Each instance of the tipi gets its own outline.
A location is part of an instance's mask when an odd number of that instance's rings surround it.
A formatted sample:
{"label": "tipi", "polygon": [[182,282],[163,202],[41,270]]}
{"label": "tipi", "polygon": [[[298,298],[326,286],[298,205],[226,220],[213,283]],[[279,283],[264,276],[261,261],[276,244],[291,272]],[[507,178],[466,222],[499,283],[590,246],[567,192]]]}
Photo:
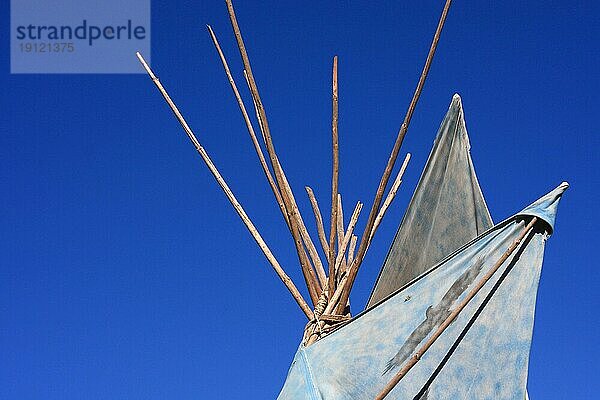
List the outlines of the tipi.
{"label": "tipi", "polygon": [[425,65],[377,190],[362,237],[354,231],[363,205],[358,201],[346,225],[343,214],[341,196],[338,191],[338,103],[337,56],[333,61],[332,88],[332,179],[328,234],[321,209],[311,188],[306,188],[317,226],[318,242],[311,238],[275,148],[268,121],[231,0],[225,0],[244,67],[244,73],[258,123],[258,135],[214,32],[208,27],[264,172],[292,239],[310,298],[306,300],[280,264],[161,83],[140,53],[138,58],[174,113],[187,135],[275,271],[308,319],[300,344],[278,399],[282,400],[373,399],[522,399],[526,397],[526,382],[537,287],[546,239],[553,233],[557,204],[568,185],[564,183],[510,218],[494,225],[475,174],[461,99],[455,94],[439,130],[431,153],[364,311],[353,316],[349,306],[349,296],[358,271],[382,219],[395,196],[410,158],[408,153],[386,195],[387,188],[404,138],[423,87],[451,2],[446,0]]}

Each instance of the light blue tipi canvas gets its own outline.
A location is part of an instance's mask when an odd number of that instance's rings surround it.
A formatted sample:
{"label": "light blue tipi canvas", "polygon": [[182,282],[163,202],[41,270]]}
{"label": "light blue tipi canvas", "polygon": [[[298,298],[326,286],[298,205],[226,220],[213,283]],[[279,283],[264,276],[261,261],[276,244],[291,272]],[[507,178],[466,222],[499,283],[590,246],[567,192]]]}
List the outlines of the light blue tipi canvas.
{"label": "light blue tipi canvas", "polygon": [[390,393],[389,399],[415,400],[428,398],[438,400],[449,399],[524,399],[537,290],[546,240],[553,230],[557,204],[568,184],[563,183],[554,190],[512,217],[498,224],[455,252],[374,307],[356,316],[345,325],[307,348],[301,346],[295,357],[280,395],[280,400],[297,399],[373,399],[418,347],[424,343],[469,291],[494,264],[522,230],[527,220],[534,216],[540,218],[533,232],[524,239],[516,250],[413,368]]}

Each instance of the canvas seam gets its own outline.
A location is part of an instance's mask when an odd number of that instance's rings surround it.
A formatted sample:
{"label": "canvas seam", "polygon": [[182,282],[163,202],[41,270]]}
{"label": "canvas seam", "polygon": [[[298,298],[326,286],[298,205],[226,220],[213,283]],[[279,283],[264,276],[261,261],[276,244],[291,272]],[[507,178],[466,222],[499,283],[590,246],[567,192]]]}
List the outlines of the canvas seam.
{"label": "canvas seam", "polygon": [[316,386],[316,381],[309,363],[308,360],[305,349],[301,349],[300,354],[302,358],[302,365],[304,366],[305,374],[308,383],[309,389],[309,393],[312,400],[322,400],[322,399]]}

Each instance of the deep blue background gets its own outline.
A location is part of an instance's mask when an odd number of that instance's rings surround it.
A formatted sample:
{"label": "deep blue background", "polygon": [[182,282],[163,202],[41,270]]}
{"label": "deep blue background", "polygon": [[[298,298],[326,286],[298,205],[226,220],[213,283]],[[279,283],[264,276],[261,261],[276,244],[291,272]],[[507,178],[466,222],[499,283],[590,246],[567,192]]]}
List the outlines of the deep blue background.
{"label": "deep blue background", "polygon": [[[146,75],[9,75],[9,9],[7,0],[1,5],[0,81],[0,399],[108,399],[275,398],[302,333],[305,320],[228,204]],[[428,154],[437,129],[455,91],[462,95],[477,173],[495,222],[513,214],[566,179],[571,183],[559,210],[555,234],[548,243],[539,293],[528,383],[532,399],[588,399],[597,397],[598,307],[597,237],[599,68],[600,7],[594,2],[526,1],[486,2],[457,0],[451,9],[434,63],[402,150],[414,153],[402,190],[381,227],[359,275],[351,300],[355,311],[361,310]],[[339,54],[341,165],[341,188],[348,213],[358,199],[369,205],[419,75],[443,2],[237,2],[236,8],[269,117],[276,146],[311,230],[314,226],[303,186],[310,183],[324,209],[328,208],[330,173],[330,72],[332,55]],[[221,66],[203,24],[211,23],[220,39],[240,86],[244,88],[241,65],[223,1],[172,1],[152,4],[152,65],[274,251],[299,286],[302,282],[291,242],[259,166]]]}

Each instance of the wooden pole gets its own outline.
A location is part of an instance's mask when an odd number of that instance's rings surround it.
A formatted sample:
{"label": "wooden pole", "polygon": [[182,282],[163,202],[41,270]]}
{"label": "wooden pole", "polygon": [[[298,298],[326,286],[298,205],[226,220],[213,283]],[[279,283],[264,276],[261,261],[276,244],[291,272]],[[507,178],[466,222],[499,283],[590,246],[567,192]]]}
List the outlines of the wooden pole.
{"label": "wooden pole", "polygon": [[326,258],[329,254],[329,246],[326,237],[324,229],[323,221],[319,206],[313,191],[310,187],[306,186],[305,188],[307,192],[311,205],[315,217],[318,234],[319,239]]}
{"label": "wooden pole", "polygon": [[243,75],[244,75],[247,86],[251,94],[251,98],[252,98],[255,111],[255,114],[259,125],[259,129],[261,133],[261,135],[263,139],[263,143],[266,143],[266,138],[264,134],[264,129],[262,125],[262,121],[260,117],[260,112],[259,112],[257,103],[252,91],[246,70],[243,70]]}
{"label": "wooden pole", "polygon": [[329,276],[328,289],[330,296],[336,290],[335,267],[335,245],[338,205],[338,188],[339,166],[338,120],[338,88],[337,75],[338,65],[337,55],[333,59],[332,82],[332,157],[333,161],[332,166],[331,216],[330,225],[329,250],[328,260],[329,264]]}
{"label": "wooden pole", "polygon": [[285,272],[275,257],[243,208],[231,190],[205,150],[200,143],[175,104],[172,100],[163,86],[140,53],[135,54],[153,82],[156,86],[175,115],[190,140],[234,208],[240,217],[250,233],[261,249],[277,274],[289,291],[309,320],[312,320],[314,316],[312,311],[293,282]]}
{"label": "wooden pole", "polygon": [[[217,38],[211,26],[206,25],[214,45],[218,53],[242,114],[260,162],[283,216],[288,228],[291,229],[288,213],[286,209],[280,192],[272,176],[268,167],[261,147],[255,133],[244,104],[223,52],[220,46]],[[326,280],[322,264],[315,247],[302,221],[299,227],[300,233],[319,276],[320,286],[325,286],[324,280]],[[299,211],[297,211],[299,216],[301,217]]]}
{"label": "wooden pole", "polygon": [[342,241],[339,247],[335,263],[335,267],[336,273],[340,274],[342,271],[342,263],[344,259],[346,250],[350,241],[360,213],[363,206],[362,202],[357,202],[356,206],[351,217],[348,228],[345,234],[342,238]]}
{"label": "wooden pole", "polygon": [[[321,269],[324,275],[323,266],[317,252],[313,242],[307,230],[286,177],[282,170],[281,176],[284,184],[283,189],[291,202],[289,214],[295,216],[294,220],[298,226],[298,230],[303,241],[309,251],[310,256],[314,263],[319,279],[314,275],[314,271],[309,267],[308,271],[301,262],[302,271],[308,286],[309,279],[313,283],[309,289],[313,302],[316,307],[315,296],[319,297],[318,293],[322,290],[324,284],[321,280]],[[266,142],[264,131],[257,105],[256,98],[252,95],[253,102],[257,118],[264,142]],[[301,254],[305,249],[299,250],[296,245],[299,257],[306,259],[306,253]],[[246,71],[244,71],[244,75],[249,88],[252,92]],[[290,231],[294,239],[295,238],[290,225]]]}
{"label": "wooden pole", "polygon": [[305,246],[306,246],[309,255],[317,272],[319,285],[319,292],[327,286],[327,282],[323,265],[320,259],[315,245],[306,227],[305,223],[299,210],[297,204],[286,177],[284,173],[282,176],[285,183],[285,187],[289,190],[289,194],[294,212],[297,217],[297,221],[299,230]]}
{"label": "wooden pole", "polygon": [[[341,274],[341,276],[338,287],[334,293],[330,298],[327,306],[323,314],[331,314],[335,311],[341,295],[343,290],[342,290],[344,285],[347,280],[348,276],[347,274]],[[337,312],[336,314],[341,314],[341,312]]]}
{"label": "wooden pole", "polygon": [[328,283],[326,274],[322,263],[316,248],[306,227],[303,221],[299,226],[301,236],[306,247],[308,251],[308,253],[316,271],[320,288],[321,290],[327,288]]}
{"label": "wooden pole", "polygon": [[292,205],[291,188],[284,179],[284,174],[283,169],[278,159],[272,139],[266,114],[252,70],[250,62],[231,0],[226,0],[228,12],[238,47],[243,63],[247,77],[248,83],[258,114],[259,123],[265,142],[265,144],[274,173],[276,181],[280,189],[286,210],[288,210],[290,223],[290,231],[292,235],[307,287],[314,305],[316,306],[320,294],[318,292],[318,281],[311,266],[310,267],[308,257],[303,246],[299,226],[299,219],[298,214],[294,212]]}
{"label": "wooden pole", "polygon": [[214,45],[218,53],[227,76],[228,80],[236,98],[239,107],[243,117],[262,168],[278,204],[288,228],[290,228],[289,218],[279,189],[276,184],[267,165],[263,152],[256,135],[245,106],[231,72],[226,59],[215,34],[210,25],[206,25]]}
{"label": "wooden pole", "polygon": [[524,238],[533,228],[538,219],[534,216],[521,232],[518,237],[514,240],[500,258],[488,272],[468,294],[463,300],[452,312],[420,349],[415,352],[414,354],[399,372],[395,374],[388,384],[384,388],[375,398],[375,400],[383,400],[399,382],[421,358],[425,353],[441,335],[445,330],[456,318],[461,312],[501,266],[516,249]]}
{"label": "wooden pole", "polygon": [[378,213],[380,204],[400,149],[406,133],[418,100],[422,91],[439,39],[452,0],[446,0],[426,61],[418,83],[397,137],[383,174],[376,193],[375,198],[368,219],[364,233],[362,237],[356,257],[349,269],[349,275],[344,287],[341,297],[341,304],[346,304],[359,268],[365,256],[369,241],[370,233],[372,231],[375,220]]}
{"label": "wooden pole", "polygon": [[373,237],[387,210],[393,201],[402,182],[402,178],[406,169],[411,156],[408,152],[397,176],[393,183],[387,196],[375,220],[369,239],[369,245]]}
{"label": "wooden pole", "polygon": [[358,239],[356,235],[352,235],[350,243],[348,250],[348,257],[347,264],[348,266],[351,265],[354,257],[355,247],[356,249],[357,239]]}
{"label": "wooden pole", "polygon": [[[346,234],[338,232],[338,238],[343,237],[339,244],[337,256],[335,262],[336,279],[339,279],[339,283],[343,283],[346,277],[345,270],[343,263],[345,253],[349,243],[353,243],[352,247],[356,245],[356,237],[353,233],[355,227],[363,205],[361,202],[358,202],[351,216]],[[323,332],[324,321],[320,320],[320,316],[324,315],[322,310],[319,315],[315,310],[315,315],[318,315],[316,323],[313,327],[313,331],[304,345],[308,346],[315,342],[318,338],[322,336]],[[350,318],[350,316],[334,315],[327,315],[328,323],[335,323],[344,321]],[[337,300],[339,297],[339,291],[336,298],[336,295],[325,304],[325,309],[333,310]],[[342,197],[338,196],[339,203],[341,198]],[[316,335],[318,329],[320,334]]]}
{"label": "wooden pole", "polygon": [[[314,272],[310,270],[311,280],[319,283],[319,291],[326,286],[326,277],[323,265],[318,255],[318,253],[310,235],[307,230],[301,214],[297,206],[295,199],[288,182],[285,174],[282,169],[282,176],[284,183],[284,189],[288,195],[291,201],[291,205],[294,215],[297,216],[296,220],[300,234],[307,249],[316,271],[317,271],[318,279],[314,276]],[[259,126],[263,139],[266,144],[266,139],[264,134],[264,130],[258,109],[256,100],[254,95],[252,95],[253,102]],[[244,77],[252,94],[252,92],[246,71],[244,69]]]}
{"label": "wooden pole", "polygon": [[344,235],[344,216],[342,202],[342,197],[340,193],[338,193],[337,198],[337,222],[336,226],[337,232],[337,242],[338,250],[337,252],[339,255],[341,246],[343,241]]}
{"label": "wooden pole", "polygon": [[[345,270],[347,265],[346,262],[346,258],[344,253],[341,249],[345,234],[344,227],[345,225],[344,220],[344,216],[342,202],[342,196],[338,193],[337,221],[337,243],[338,249],[337,251],[336,260],[340,253],[342,253],[342,263],[338,264],[336,261],[335,268],[336,276],[340,276],[339,275],[341,269]],[[337,283],[338,278],[336,278],[336,287]],[[340,269],[339,267],[343,267]]]}

